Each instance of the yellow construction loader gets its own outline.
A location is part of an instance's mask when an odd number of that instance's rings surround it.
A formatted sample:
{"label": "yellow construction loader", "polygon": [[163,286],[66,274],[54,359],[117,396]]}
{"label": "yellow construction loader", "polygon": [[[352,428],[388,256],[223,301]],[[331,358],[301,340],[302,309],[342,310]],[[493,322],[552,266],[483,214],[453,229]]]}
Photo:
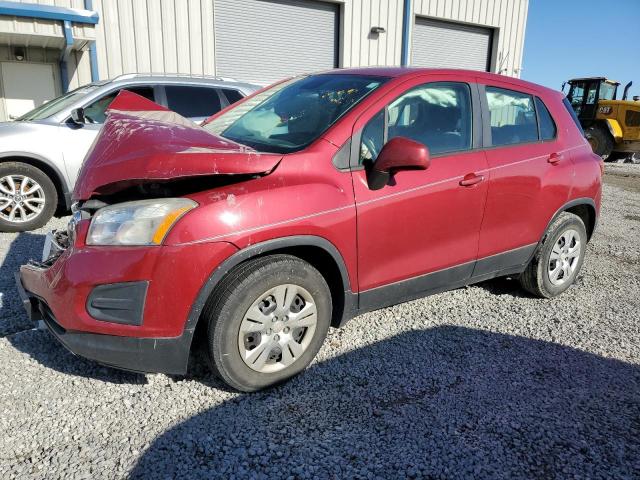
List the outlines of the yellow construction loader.
{"label": "yellow construction loader", "polygon": [[594,152],[605,160],[612,161],[633,156],[634,153],[640,153],[640,97],[636,96],[631,100],[627,100],[627,95],[632,82],[625,86],[621,100],[616,100],[617,90],[620,83],[603,77],[571,79],[567,82],[570,86],[567,96],[585,132],[585,135],[592,147]]}

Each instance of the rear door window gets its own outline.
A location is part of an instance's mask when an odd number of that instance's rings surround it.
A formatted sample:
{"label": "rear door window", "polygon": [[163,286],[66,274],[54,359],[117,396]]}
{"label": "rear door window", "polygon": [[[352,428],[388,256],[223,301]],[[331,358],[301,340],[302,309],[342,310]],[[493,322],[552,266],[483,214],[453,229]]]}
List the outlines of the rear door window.
{"label": "rear door window", "polygon": [[129,87],[114,91],[96,100],[84,108],[84,112],[87,122],[91,123],[102,124],[106,119],[106,110],[121,90],[125,90],[142,96],[152,101],[155,101],[153,87],[149,86],[136,86],[134,87]]}
{"label": "rear door window", "polygon": [[172,86],[166,85],[165,90],[168,108],[187,118],[206,118],[222,109],[219,95],[216,89],[211,87],[183,86],[176,85]]}
{"label": "rear door window", "polygon": [[538,130],[533,96],[527,94],[506,89],[486,86],[486,94],[490,118],[492,145],[497,146],[512,145],[533,142],[538,140]]}
{"label": "rear door window", "polygon": [[556,125],[550,113],[543,102],[540,98],[536,97],[535,99],[541,140],[551,140],[555,138],[557,130]]}

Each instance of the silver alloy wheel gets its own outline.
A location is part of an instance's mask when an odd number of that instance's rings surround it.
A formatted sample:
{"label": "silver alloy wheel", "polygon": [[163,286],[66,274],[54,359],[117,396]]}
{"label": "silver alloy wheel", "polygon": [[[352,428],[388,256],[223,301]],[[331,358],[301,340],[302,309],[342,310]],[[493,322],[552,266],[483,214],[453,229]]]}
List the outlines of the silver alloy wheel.
{"label": "silver alloy wheel", "polygon": [[315,333],[317,322],[317,307],[312,295],[301,286],[290,284],[283,284],[269,290],[262,294],[250,307],[245,314],[241,323],[238,338],[239,350],[244,363],[252,369],[261,373],[273,373],[288,367],[298,360],[308,348]]}
{"label": "silver alloy wheel", "polygon": [[562,285],[570,279],[579,261],[581,250],[581,245],[579,233],[573,229],[568,229],[560,235],[552,249],[548,264],[548,274],[550,282],[554,285]]}
{"label": "silver alloy wheel", "polygon": [[44,191],[40,184],[28,176],[20,175],[8,175],[0,178],[0,218],[13,223],[23,223],[33,219],[42,213],[45,206],[45,196]]}

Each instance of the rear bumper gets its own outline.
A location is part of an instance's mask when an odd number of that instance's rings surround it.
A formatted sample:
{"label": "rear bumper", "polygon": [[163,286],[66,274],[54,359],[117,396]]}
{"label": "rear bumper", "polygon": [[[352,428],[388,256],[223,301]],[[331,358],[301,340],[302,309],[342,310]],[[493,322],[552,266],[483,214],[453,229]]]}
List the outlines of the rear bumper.
{"label": "rear bumper", "polygon": [[192,336],[190,332],[184,332],[180,337],[166,338],[151,338],[129,337],[73,331],[69,331],[59,324],[46,302],[24,289],[20,273],[15,273],[17,288],[23,304],[29,318],[34,321],[43,321],[50,333],[66,348],[72,353],[108,366],[136,372],[147,373],[151,372],[171,374],[185,374],[187,370],[189,354]]}

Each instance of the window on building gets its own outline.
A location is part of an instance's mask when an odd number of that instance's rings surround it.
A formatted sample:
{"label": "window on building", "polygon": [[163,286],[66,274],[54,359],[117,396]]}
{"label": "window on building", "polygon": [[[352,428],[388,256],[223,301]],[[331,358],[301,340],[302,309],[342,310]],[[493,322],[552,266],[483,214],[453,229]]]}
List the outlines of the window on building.
{"label": "window on building", "polygon": [[[121,90],[117,90],[106,95],[100,98],[84,108],[85,117],[89,123],[103,124],[106,119],[106,111],[108,107]],[[143,86],[139,87],[130,87],[123,89],[142,96],[154,102],[154,95],[153,88],[148,86]]]}
{"label": "window on building", "polygon": [[550,113],[547,108],[543,102],[540,98],[536,97],[535,99],[538,118],[540,134],[540,140],[549,140],[554,139],[556,135],[557,129],[556,125]]}
{"label": "window on building", "polygon": [[492,145],[496,146],[509,145],[538,141],[538,131],[533,96],[510,90],[487,86],[486,94],[490,116]]}
{"label": "window on building", "polygon": [[[460,83],[430,83],[410,90],[395,100],[385,109],[372,118],[362,131],[360,162],[370,160],[375,161],[384,143],[390,139],[400,136],[412,139],[427,146],[432,155],[471,149],[472,139],[472,113],[470,93],[468,85]],[[387,120],[385,129],[385,113]]]}
{"label": "window on building", "polygon": [[215,88],[203,87],[181,86],[166,86],[165,89],[168,108],[187,118],[205,118],[217,112],[221,109],[220,99],[218,93]]}

